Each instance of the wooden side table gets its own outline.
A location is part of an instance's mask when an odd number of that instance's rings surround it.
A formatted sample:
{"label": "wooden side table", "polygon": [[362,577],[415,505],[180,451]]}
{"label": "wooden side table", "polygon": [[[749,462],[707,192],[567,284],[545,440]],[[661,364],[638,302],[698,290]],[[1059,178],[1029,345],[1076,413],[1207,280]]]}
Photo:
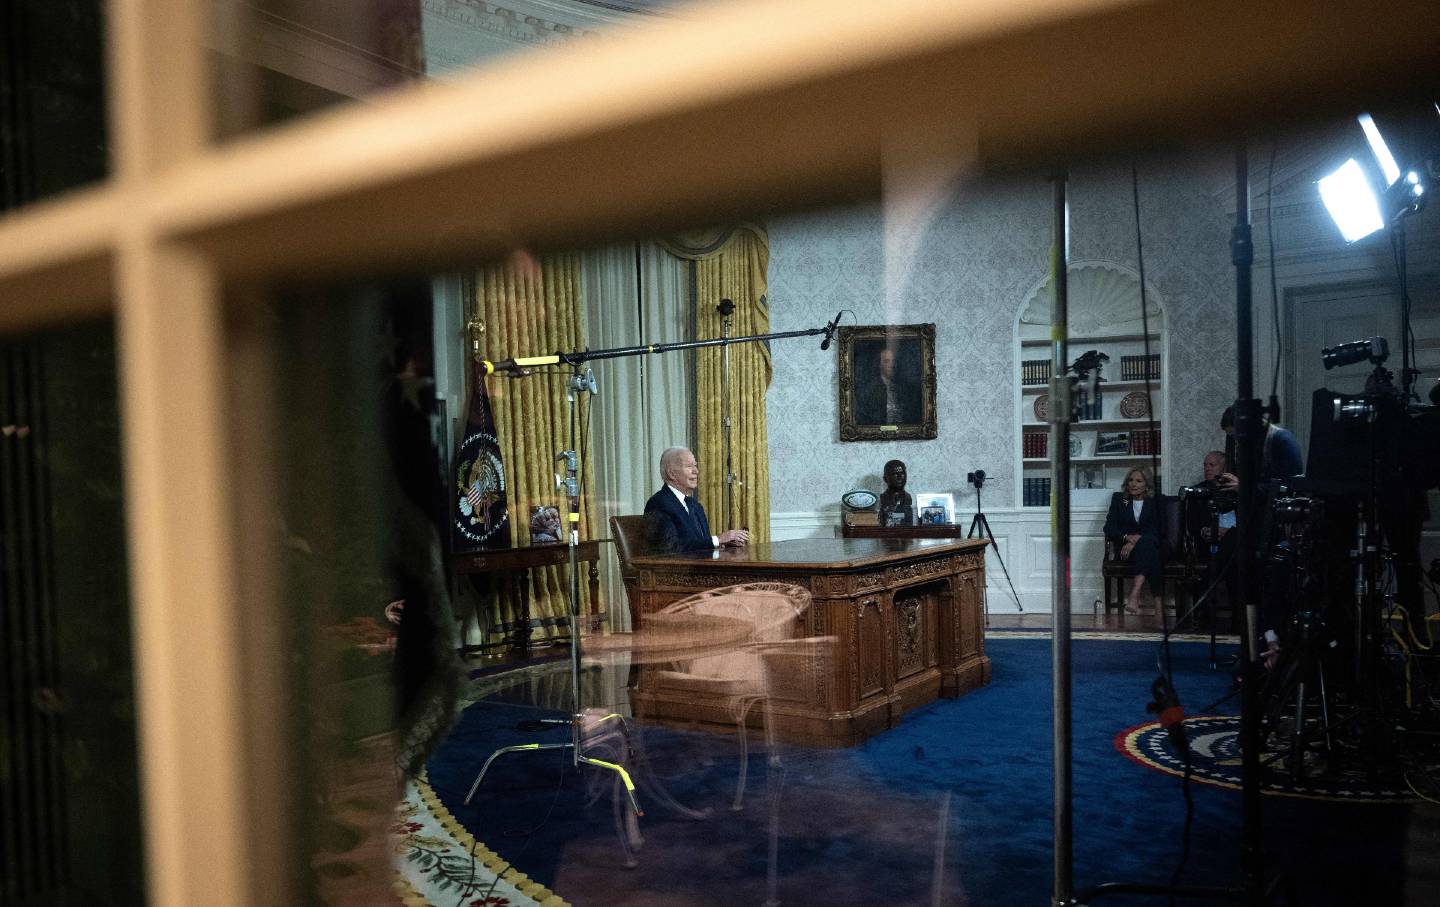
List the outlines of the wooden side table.
{"label": "wooden side table", "polygon": [[[512,639],[512,648],[519,654],[528,654],[530,647],[531,620],[528,575],[532,569],[569,563],[569,548],[564,542],[452,555],[450,562],[451,573],[457,575],[493,573],[502,576],[504,581],[510,583],[520,607],[520,614]],[[590,616],[599,615],[599,577],[598,562],[601,555],[601,543],[609,543],[609,539],[580,541],[577,551],[578,561],[589,563],[588,577],[591,602],[589,612]]]}

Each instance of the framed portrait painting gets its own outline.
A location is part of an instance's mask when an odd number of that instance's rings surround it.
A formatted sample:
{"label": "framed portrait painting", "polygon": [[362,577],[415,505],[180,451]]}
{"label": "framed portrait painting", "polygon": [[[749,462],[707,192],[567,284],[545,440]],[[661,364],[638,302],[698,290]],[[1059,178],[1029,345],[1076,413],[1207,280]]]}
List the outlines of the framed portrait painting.
{"label": "framed portrait painting", "polygon": [[935,324],[887,326],[842,326],[838,332],[839,433],[841,441],[933,439],[937,437],[935,358]]}

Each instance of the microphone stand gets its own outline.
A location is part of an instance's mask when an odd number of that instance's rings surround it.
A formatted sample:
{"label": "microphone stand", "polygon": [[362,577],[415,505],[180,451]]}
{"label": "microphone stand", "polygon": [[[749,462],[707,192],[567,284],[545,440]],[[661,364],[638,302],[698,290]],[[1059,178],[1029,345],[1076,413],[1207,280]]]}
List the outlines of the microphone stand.
{"label": "microphone stand", "polygon": [[[568,623],[570,635],[570,686],[572,698],[572,713],[564,719],[538,719],[542,726],[567,727],[570,732],[569,741],[562,743],[530,743],[506,746],[493,751],[485,761],[465,797],[464,804],[469,805],[495,760],[508,753],[535,753],[551,750],[570,751],[573,768],[587,765],[613,772],[624,788],[635,817],[643,816],[631,776],[622,764],[595,758],[587,754],[581,732],[585,730],[586,717],[581,703],[580,570],[578,554],[581,491],[580,482],[578,399],[582,393],[596,393],[593,372],[576,364],[564,387],[568,413],[569,448],[558,452],[556,459],[565,465],[565,478],[556,477],[558,489],[565,491],[567,516]],[[601,717],[599,721],[618,720],[627,745],[629,739],[622,716],[614,712]],[[624,833],[619,838],[629,864],[634,861]]]}
{"label": "microphone stand", "polygon": [[[587,720],[581,702],[580,564],[578,557],[582,466],[578,457],[579,444],[578,397],[584,393],[597,394],[593,371],[582,367],[586,362],[738,343],[823,335],[822,350],[827,349],[838,327],[839,315],[823,328],[729,338],[644,345],[603,350],[583,350],[493,361],[477,358],[477,365],[486,375],[497,374],[518,378],[533,375],[532,368],[564,364],[572,371],[565,384],[568,409],[569,449],[559,452],[557,459],[565,464],[566,476],[556,482],[566,492],[568,533],[568,619],[570,638],[571,715],[563,719],[541,719],[541,725],[569,727],[571,739],[564,743],[528,743],[503,747],[491,753],[482,765],[464,800],[468,806],[496,758],[509,753],[535,753],[550,750],[568,750],[575,768],[586,765],[613,772],[624,786],[634,817],[644,816],[630,774],[621,764],[587,756],[582,735]],[[618,720],[627,746],[629,738],[622,715],[610,713],[599,718],[599,722]],[[621,842],[629,861],[629,845],[622,833]]]}
{"label": "microphone stand", "polygon": [[1054,456],[1052,487],[1052,674],[1053,878],[1052,907],[1072,907],[1077,904],[1073,890],[1072,783],[1071,550],[1069,496],[1070,472],[1069,437],[1072,414],[1072,378],[1068,373],[1068,263],[1069,259],[1068,174],[1062,172],[1053,178],[1053,228],[1050,261],[1054,295],[1052,314],[1050,440]]}
{"label": "microphone stand", "polygon": [[[727,525],[733,525],[734,516],[733,505],[733,487],[737,481],[733,471],[732,452],[732,429],[731,400],[729,376],[729,342],[721,344],[721,411],[724,472],[724,512]],[[716,309],[722,317],[721,328],[721,339],[728,342],[735,305],[731,299],[722,299]]]}

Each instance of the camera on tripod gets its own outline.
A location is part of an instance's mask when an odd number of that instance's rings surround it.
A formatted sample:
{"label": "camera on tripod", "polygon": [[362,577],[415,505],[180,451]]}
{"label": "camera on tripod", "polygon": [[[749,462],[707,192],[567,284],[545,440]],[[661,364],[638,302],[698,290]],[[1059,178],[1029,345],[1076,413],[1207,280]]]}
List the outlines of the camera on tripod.
{"label": "camera on tripod", "polygon": [[1187,535],[1194,539],[1201,539],[1201,531],[1212,524],[1220,514],[1233,512],[1238,505],[1238,496],[1235,490],[1222,488],[1214,480],[1201,482],[1191,486],[1184,486],[1179,489],[1182,525]]}
{"label": "camera on tripod", "polygon": [[986,480],[986,474],[984,470],[978,470],[967,473],[966,478],[967,482],[973,485],[978,489],[982,488]]}
{"label": "camera on tripod", "polygon": [[1324,517],[1324,502],[1317,498],[1298,496],[1275,497],[1271,506],[1271,515],[1274,523],[1288,523],[1317,522]]}
{"label": "camera on tripod", "polygon": [[1179,489],[1179,494],[1182,499],[1187,499],[1194,504],[1209,504],[1214,506],[1218,512],[1227,512],[1234,509],[1238,501],[1237,492],[1232,489],[1221,488],[1218,484],[1212,481],[1205,481],[1192,486],[1184,486]]}

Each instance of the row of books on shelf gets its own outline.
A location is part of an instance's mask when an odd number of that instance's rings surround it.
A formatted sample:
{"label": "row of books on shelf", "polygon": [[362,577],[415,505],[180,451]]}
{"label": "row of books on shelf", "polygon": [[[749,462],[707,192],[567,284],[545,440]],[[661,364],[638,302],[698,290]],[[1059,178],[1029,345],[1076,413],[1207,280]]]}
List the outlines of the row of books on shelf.
{"label": "row of books on shelf", "polygon": [[1131,355],[1121,356],[1120,367],[1120,380],[1125,381],[1148,380],[1156,380],[1161,377],[1160,366],[1160,353],[1147,355]]}
{"label": "row of books on shelf", "polygon": [[[1110,432],[1104,431],[1096,432],[1093,456],[1117,456],[1158,454],[1161,450],[1161,430],[1157,428]],[[1022,434],[1022,456],[1030,460],[1049,457],[1048,432],[1027,431]],[[1080,456],[1081,441],[1075,440],[1071,455]]]}
{"label": "row of books on shelf", "polygon": [[1145,429],[1130,431],[1130,454],[1141,455],[1159,454],[1161,448],[1161,429]]}
{"label": "row of books on shelf", "polygon": [[1052,362],[1048,359],[1022,360],[1022,385],[1041,385],[1047,383],[1052,375]]}
{"label": "row of books on shelf", "polygon": [[1050,505],[1051,487],[1051,480],[1048,476],[1023,479],[1022,496],[1022,506],[1046,506]]}

